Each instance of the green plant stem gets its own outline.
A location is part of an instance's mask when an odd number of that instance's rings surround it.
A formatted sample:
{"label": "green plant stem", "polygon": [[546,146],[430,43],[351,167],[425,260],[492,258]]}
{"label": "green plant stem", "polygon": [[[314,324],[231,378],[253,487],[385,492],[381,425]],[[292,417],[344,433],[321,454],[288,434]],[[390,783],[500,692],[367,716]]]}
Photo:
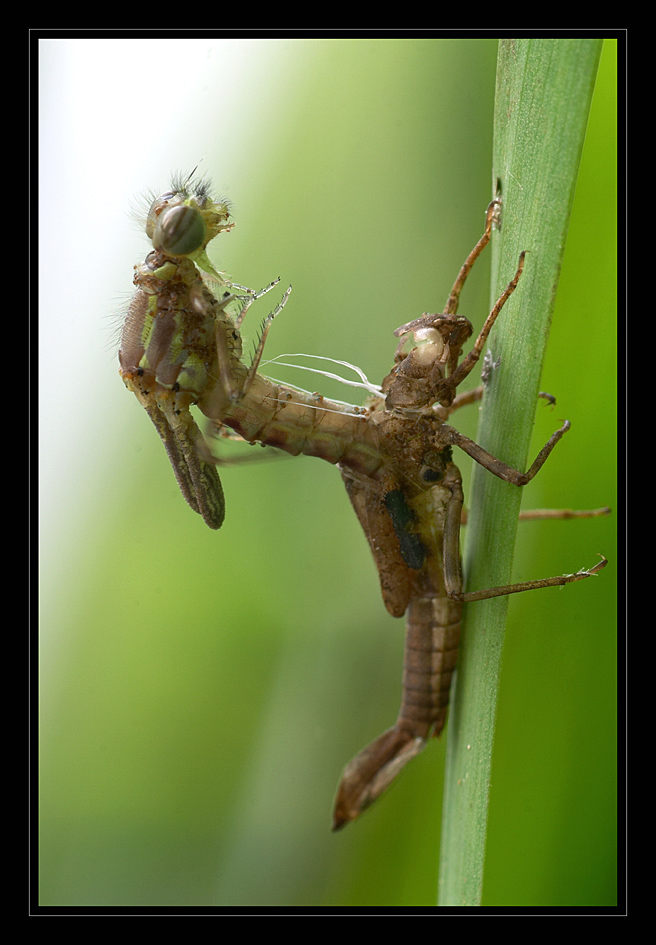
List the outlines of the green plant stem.
{"label": "green plant stem", "polygon": [[[493,187],[502,200],[502,226],[493,239],[492,298],[494,302],[515,271],[520,250],[528,250],[525,268],[518,287],[497,321],[489,346],[496,367],[492,370],[482,407],[477,439],[488,451],[520,470],[526,469],[540,379],[602,40],[590,39],[510,39],[499,42],[494,133]],[[448,733],[438,905],[477,906],[481,902],[492,752],[503,640],[508,598],[502,597],[467,606],[457,673],[452,695]],[[468,591],[511,583],[514,544],[521,496],[520,490],[475,466],[472,482],[465,560]]]}

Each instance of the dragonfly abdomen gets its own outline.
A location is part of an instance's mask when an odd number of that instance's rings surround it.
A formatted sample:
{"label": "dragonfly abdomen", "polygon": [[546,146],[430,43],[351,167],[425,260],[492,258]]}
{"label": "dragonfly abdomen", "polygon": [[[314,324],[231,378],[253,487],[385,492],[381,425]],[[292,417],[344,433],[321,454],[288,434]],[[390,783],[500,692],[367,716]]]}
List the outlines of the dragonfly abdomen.
{"label": "dragonfly abdomen", "polygon": [[439,735],[445,724],[452,675],[456,664],[460,634],[461,604],[445,597],[411,597],[406,614],[403,684],[401,706],[397,720],[397,726],[407,729],[416,737],[426,738]]}
{"label": "dragonfly abdomen", "polygon": [[[370,423],[367,412],[357,413],[357,408],[331,401],[319,395],[280,385],[257,373],[247,392],[222,415],[222,422],[233,429],[246,440],[277,448],[293,455],[303,454],[319,457],[333,464],[343,463],[361,476],[372,476],[385,462],[376,428]],[[198,405],[211,418],[213,413],[202,401]]]}

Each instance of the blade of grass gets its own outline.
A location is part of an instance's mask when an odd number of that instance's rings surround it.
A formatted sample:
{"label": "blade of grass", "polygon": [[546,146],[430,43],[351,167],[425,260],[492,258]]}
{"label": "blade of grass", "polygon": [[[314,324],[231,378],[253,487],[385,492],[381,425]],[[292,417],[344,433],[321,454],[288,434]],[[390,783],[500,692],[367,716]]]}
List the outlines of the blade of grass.
{"label": "blade of grass", "polygon": [[[542,364],[551,320],[582,148],[602,43],[596,39],[510,39],[499,42],[494,135],[493,186],[503,202],[501,229],[493,241],[492,300],[497,298],[514,273],[520,250],[529,250],[519,286],[500,317],[489,344],[496,367],[492,372],[482,407],[477,439],[488,451],[518,469],[526,469]],[[503,597],[467,606],[456,680],[452,694],[447,747],[438,905],[476,905],[481,902],[492,751],[502,649],[508,598]],[[475,466],[472,482],[465,559],[468,591],[510,583],[521,491]]]}

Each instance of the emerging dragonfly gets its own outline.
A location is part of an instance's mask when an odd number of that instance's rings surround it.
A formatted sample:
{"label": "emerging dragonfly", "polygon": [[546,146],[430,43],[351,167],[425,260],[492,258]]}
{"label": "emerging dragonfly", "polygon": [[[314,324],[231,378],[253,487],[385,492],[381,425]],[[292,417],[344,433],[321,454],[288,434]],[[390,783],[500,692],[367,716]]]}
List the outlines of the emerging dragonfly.
{"label": "emerging dragonfly", "polygon": [[[513,469],[445,422],[458,408],[481,399],[483,387],[459,395],[456,390],[477,363],[493,324],[519,282],[525,260],[522,252],[515,274],[490,313],[470,352],[461,361],[462,347],[473,332],[469,320],[457,314],[460,294],[472,265],[488,242],[500,207],[495,200],[488,207],[484,233],[461,267],[442,314],[426,314],[400,327],[394,367],[363,408],[347,405],[271,381],[257,372],[269,326],[288,298],[290,289],[267,319],[251,365],[243,364],[240,324],[250,305],[276,283],[258,293],[226,280],[210,263],[205,248],[215,236],[232,228],[226,202],[212,200],[206,182],[175,180],[170,191],[153,200],[145,227],[154,248],[134,271],[136,289],[123,326],[119,356],[121,377],[151,418],[165,446],[184,497],[212,529],[222,526],[225,502],[214,458],[189,409],[193,403],[221,430],[228,428],[245,440],[322,458],[338,467],[378,568],[384,604],[393,616],[407,615],[402,700],[397,722],[356,756],[345,768],[337,792],[333,823],[334,830],[353,820],[382,793],[400,771],[444,727],[451,679],[457,658],[462,603],[582,580],[599,572],[607,563],[605,558],[588,571],[464,593],[462,589],[459,538],[463,501],[460,472],[452,459],[452,448],[456,445],[495,476],[521,487],[532,479],[570,426],[568,420],[553,434],[526,473]],[[566,517],[607,514],[608,508],[593,511],[525,513],[524,517]],[[220,298],[210,289],[212,282],[221,290]]]}

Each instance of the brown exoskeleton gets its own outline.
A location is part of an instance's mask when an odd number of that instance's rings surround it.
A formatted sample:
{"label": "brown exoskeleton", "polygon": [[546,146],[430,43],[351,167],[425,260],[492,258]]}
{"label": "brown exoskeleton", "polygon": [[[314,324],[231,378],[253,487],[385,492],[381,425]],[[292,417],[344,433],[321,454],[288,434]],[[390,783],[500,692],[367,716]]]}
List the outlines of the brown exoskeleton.
{"label": "brown exoskeleton", "polygon": [[[582,580],[602,570],[605,557],[594,568],[573,574],[463,593],[460,566],[459,535],[463,506],[461,476],[451,454],[455,445],[496,476],[519,487],[532,480],[570,425],[567,421],[550,438],[526,473],[520,472],[495,457],[446,422],[457,408],[481,398],[482,388],[458,395],[457,389],[479,359],[492,326],[520,279],[525,260],[522,252],[515,275],[491,311],[470,352],[461,359],[462,348],[473,332],[469,321],[457,313],[460,294],[473,263],[489,241],[498,203],[489,204],[484,234],[465,261],[441,314],[423,315],[394,332],[401,339],[392,370],[364,407],[353,407],[271,381],[257,372],[269,324],[286,302],[290,290],[267,320],[251,366],[242,363],[241,321],[253,301],[264,294],[230,283],[212,267],[205,250],[211,238],[232,227],[226,202],[213,201],[205,184],[175,181],[170,191],[153,200],[145,227],[154,247],[135,273],[136,290],[124,324],[119,355],[121,376],[147,411],[165,445],[183,495],[211,528],[220,528],[224,515],[223,494],[214,459],[189,409],[194,404],[221,429],[229,428],[246,441],[274,446],[289,453],[317,456],[338,466],[378,568],[384,604],[393,616],[407,615],[402,702],[396,723],[346,765],[337,793],[333,824],[334,830],[354,819],[389,786],[403,766],[443,729],[459,641],[462,603]],[[606,514],[607,508],[589,512],[547,512],[548,517]],[[199,268],[226,291],[216,298]],[[243,303],[238,315],[230,315],[231,306]],[[407,352],[403,344],[411,335],[415,343]]]}

